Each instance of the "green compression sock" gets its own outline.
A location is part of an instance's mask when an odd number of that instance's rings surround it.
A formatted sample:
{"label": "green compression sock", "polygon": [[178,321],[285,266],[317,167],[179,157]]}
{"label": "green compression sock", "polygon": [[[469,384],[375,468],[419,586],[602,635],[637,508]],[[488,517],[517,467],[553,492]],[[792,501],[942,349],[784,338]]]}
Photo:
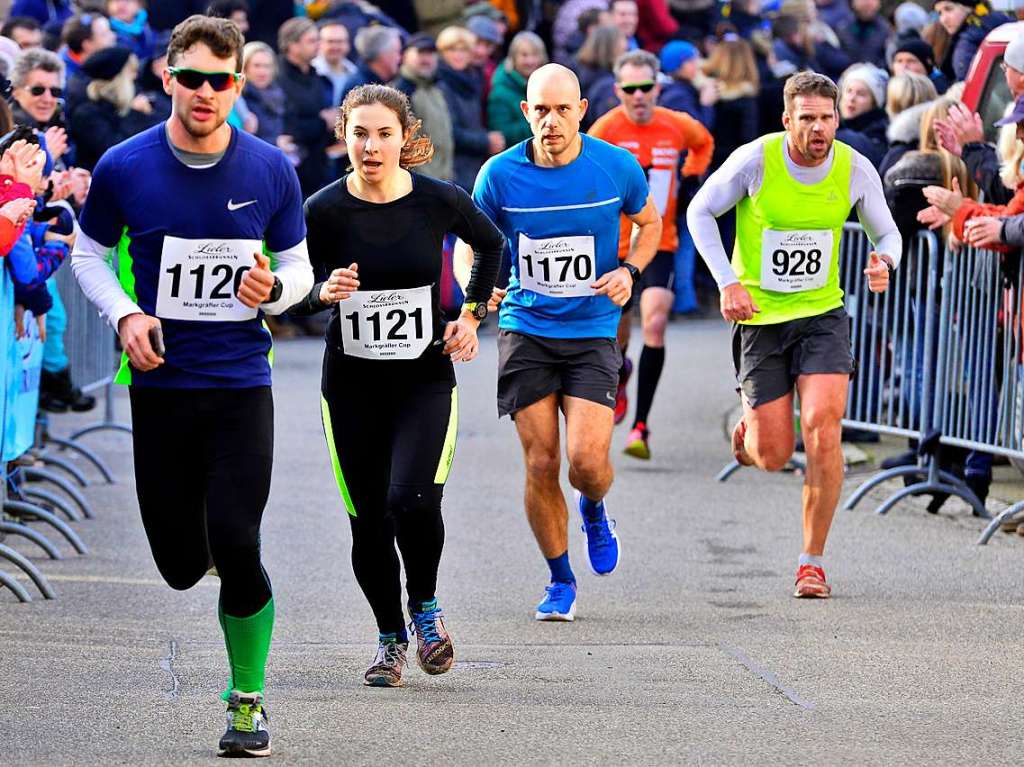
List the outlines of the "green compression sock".
{"label": "green compression sock", "polygon": [[271,642],[275,611],[273,597],[258,612],[250,616],[242,618],[227,615],[221,606],[218,610],[219,618],[224,634],[231,674],[228,686],[223,696],[226,701],[232,689],[244,692],[262,692],[264,687],[265,668]]}

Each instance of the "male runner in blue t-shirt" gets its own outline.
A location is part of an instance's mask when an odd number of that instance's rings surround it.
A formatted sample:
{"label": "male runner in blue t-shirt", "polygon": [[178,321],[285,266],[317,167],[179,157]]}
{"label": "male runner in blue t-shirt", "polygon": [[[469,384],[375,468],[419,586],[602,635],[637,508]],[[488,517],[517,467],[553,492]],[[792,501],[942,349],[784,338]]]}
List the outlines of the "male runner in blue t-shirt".
{"label": "male runner in blue t-shirt", "polygon": [[[269,756],[270,740],[262,694],[274,616],[272,590],[260,559],[259,528],[270,485],[273,449],[273,408],[270,365],[271,339],[261,313],[281,313],[307,293],[314,282],[306,248],[301,194],[294,170],[279,149],[232,128],[225,122],[242,88],[242,35],[231,21],[194,15],[173,30],[163,84],[174,105],[169,120],[112,148],[99,160],[82,217],[72,265],[83,290],[118,332],[126,355],[117,379],[130,386],[137,493],[143,522],[158,569],[173,589],[189,589],[214,565],[221,581],[219,612],[232,674],[224,696],[228,702],[228,729],[219,744],[222,756]],[[107,264],[116,248],[119,282]],[[154,334],[162,331],[164,351]]]}
{"label": "male runner in blue t-shirt", "polygon": [[[522,110],[535,136],[488,160],[477,178],[473,198],[506,235],[513,259],[508,290],[495,292],[500,301],[498,410],[513,417],[524,450],[527,473],[525,503],[528,520],[551,572],[551,583],[535,614],[537,620],[572,621],[575,615],[576,583],[568,558],[568,511],[559,483],[560,454],[559,409],[565,414],[570,483],[579,493],[577,503],[587,537],[591,567],[599,576],[611,573],[619,562],[620,545],[603,500],[614,478],[609,453],[621,354],[615,340],[620,314],[642,269],[654,257],[661,233],[661,219],[650,196],[644,172],[630,152],[578,132],[586,107],[575,74],[561,65],[549,64],[532,73]],[[619,221],[623,212],[639,227],[631,254],[622,265],[618,262]],[[459,277],[467,277],[473,254],[460,243],[458,263]]]}

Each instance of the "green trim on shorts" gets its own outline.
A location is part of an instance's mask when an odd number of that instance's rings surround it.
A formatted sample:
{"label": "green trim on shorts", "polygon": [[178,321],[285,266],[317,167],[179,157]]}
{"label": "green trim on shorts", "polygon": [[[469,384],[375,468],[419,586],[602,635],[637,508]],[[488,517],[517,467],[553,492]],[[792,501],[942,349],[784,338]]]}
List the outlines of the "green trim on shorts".
{"label": "green trim on shorts", "polygon": [[454,457],[457,436],[458,414],[458,400],[457,385],[451,389],[451,405],[448,425],[439,463],[434,479],[434,484],[445,484],[449,475]]}
{"label": "green trim on shorts", "polygon": [[321,410],[323,426],[333,469],[339,491],[348,513],[353,517],[357,516],[341,467],[333,435],[329,405],[325,398],[321,395]]}

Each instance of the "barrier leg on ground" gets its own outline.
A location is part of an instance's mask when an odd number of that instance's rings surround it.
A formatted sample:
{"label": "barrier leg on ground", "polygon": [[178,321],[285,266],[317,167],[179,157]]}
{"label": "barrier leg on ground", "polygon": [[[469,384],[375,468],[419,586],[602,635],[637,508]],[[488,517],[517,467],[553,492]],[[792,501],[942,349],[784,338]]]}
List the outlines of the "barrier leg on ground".
{"label": "barrier leg on ground", "polygon": [[743,467],[737,460],[733,459],[730,463],[725,466],[715,477],[716,481],[721,482],[725,482],[737,471]]}
{"label": "barrier leg on ground", "polygon": [[34,457],[47,466],[52,466],[60,469],[72,477],[77,482],[80,487],[87,487],[89,483],[86,477],[79,468],[73,465],[70,461],[53,455],[43,451],[34,454]]}
{"label": "barrier leg on ground", "polygon": [[985,545],[1004,522],[1009,521],[1021,514],[1024,510],[1024,502],[1019,502],[1008,507],[995,517],[991,521],[985,529],[977,541],[978,545]]}
{"label": "barrier leg on ground", "polygon": [[48,471],[34,467],[25,467],[21,471],[26,480],[41,480],[55,485],[73,500],[86,518],[93,519],[95,515],[86,499],[69,483],[60,476]]}
{"label": "barrier leg on ground", "polygon": [[975,494],[965,485],[958,483],[948,483],[930,480],[903,488],[888,499],[875,510],[877,514],[883,515],[903,499],[914,495],[943,493],[957,496],[971,506],[975,515],[985,519],[991,519],[990,515]]}
{"label": "barrier leg on ground", "polygon": [[72,434],[71,440],[77,440],[86,435],[92,433],[106,430],[115,431],[131,434],[132,430],[130,426],[117,422],[114,417],[113,390],[113,383],[108,383],[105,388],[105,410],[104,419],[101,423],[92,425],[84,428]]}
{"label": "barrier leg on ground", "polygon": [[0,570],[0,585],[4,586],[14,593],[20,602],[24,603],[32,601],[31,597],[27,590],[16,580],[6,573]]}
{"label": "barrier leg on ground", "polygon": [[28,560],[21,554],[5,545],[0,544],[0,557],[9,561],[16,565],[26,573],[46,599],[54,599],[56,594],[42,573]]}
{"label": "barrier leg on ground", "polygon": [[842,506],[843,510],[852,510],[864,497],[870,490],[886,481],[900,477],[919,476],[923,479],[928,476],[929,470],[927,466],[913,465],[908,465],[882,471],[865,480]]}
{"label": "barrier leg on ground", "polygon": [[63,559],[59,551],[50,540],[37,531],[22,523],[10,521],[0,521],[0,534],[9,535],[17,535],[25,538],[38,545],[51,559],[58,560]]}
{"label": "barrier leg on ground", "polygon": [[100,472],[107,484],[114,484],[115,480],[111,471],[104,461],[99,456],[86,446],[77,443],[72,440],[54,437],[48,433],[45,438],[45,443],[57,445],[62,450],[70,450],[76,452],[92,464]]}
{"label": "barrier leg on ground", "polygon": [[81,521],[83,518],[66,500],[57,495],[41,489],[32,487],[22,487],[20,490],[20,495],[27,500],[35,502],[42,502],[53,509],[62,513],[70,521],[74,522]]}
{"label": "barrier leg on ground", "polygon": [[89,551],[76,532],[54,514],[32,504],[20,501],[13,501],[9,500],[4,502],[3,507],[4,512],[21,520],[27,519],[37,519],[49,525],[58,531],[72,546],[80,554],[85,554]]}

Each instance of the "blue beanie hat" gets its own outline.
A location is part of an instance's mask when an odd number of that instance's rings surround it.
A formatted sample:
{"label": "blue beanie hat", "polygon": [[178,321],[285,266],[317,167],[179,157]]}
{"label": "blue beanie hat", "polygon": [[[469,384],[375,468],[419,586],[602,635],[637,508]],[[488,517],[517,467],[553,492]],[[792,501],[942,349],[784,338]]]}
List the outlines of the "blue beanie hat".
{"label": "blue beanie hat", "polygon": [[681,65],[699,56],[699,51],[694,45],[688,42],[679,40],[675,40],[667,43],[661,50],[660,54],[661,70],[667,74],[671,74],[678,70]]}

